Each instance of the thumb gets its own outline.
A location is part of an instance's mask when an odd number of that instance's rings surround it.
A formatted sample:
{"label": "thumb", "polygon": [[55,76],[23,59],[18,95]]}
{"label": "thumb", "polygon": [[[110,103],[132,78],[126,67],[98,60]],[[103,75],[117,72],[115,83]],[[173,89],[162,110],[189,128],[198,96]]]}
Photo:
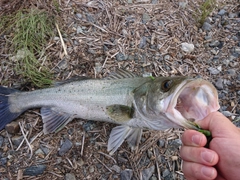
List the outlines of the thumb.
{"label": "thumb", "polygon": [[202,120],[195,122],[200,125],[201,128],[208,130],[211,132],[213,137],[231,137],[236,130],[236,133],[239,133],[238,130],[234,124],[227,118],[222,114],[219,112],[214,112],[212,113],[211,113],[206,117]]}

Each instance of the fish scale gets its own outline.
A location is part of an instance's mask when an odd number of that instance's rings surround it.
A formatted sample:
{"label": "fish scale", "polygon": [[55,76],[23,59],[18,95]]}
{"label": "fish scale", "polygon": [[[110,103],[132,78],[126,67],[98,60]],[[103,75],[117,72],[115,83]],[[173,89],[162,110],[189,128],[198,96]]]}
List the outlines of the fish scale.
{"label": "fish scale", "polygon": [[[219,107],[218,101],[217,92],[212,84],[202,79],[196,79],[185,77],[137,77],[130,72],[124,70],[120,70],[105,79],[90,79],[76,80],[72,82],[68,80],[64,83],[57,83],[57,86],[28,92],[22,92],[0,86],[0,129],[4,128],[6,124],[17,118],[20,114],[29,109],[34,108],[41,108],[41,114],[43,121],[43,131],[45,134],[59,131],[74,118],[79,118],[88,120],[103,121],[114,123],[119,125],[112,129],[108,143],[108,151],[113,154],[126,138],[132,149],[136,148],[141,138],[142,130],[145,129],[162,130],[174,127],[185,127],[194,129],[192,121],[201,119],[209,114],[210,112],[217,111]],[[186,109],[192,109],[188,113]]]}

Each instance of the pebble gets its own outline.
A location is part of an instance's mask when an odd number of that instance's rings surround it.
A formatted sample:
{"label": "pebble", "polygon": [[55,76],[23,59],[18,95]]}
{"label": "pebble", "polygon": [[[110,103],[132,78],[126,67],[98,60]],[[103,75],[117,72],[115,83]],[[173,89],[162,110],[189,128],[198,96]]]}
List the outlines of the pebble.
{"label": "pebble", "polygon": [[3,145],[4,139],[1,135],[0,137],[0,147],[4,146]]}
{"label": "pebble", "polygon": [[233,69],[228,69],[227,72],[227,74],[231,76],[235,76],[236,75],[236,71]]}
{"label": "pebble", "polygon": [[40,175],[43,174],[44,170],[45,172],[46,166],[47,165],[35,165],[33,166],[28,167],[23,171],[23,175],[34,176]]}
{"label": "pebble", "polygon": [[11,139],[13,144],[16,146],[19,146],[23,139],[23,136],[13,136]]}
{"label": "pebble", "polygon": [[226,11],[225,9],[221,9],[218,13],[218,15],[222,16],[225,15]]}
{"label": "pebble", "polygon": [[118,173],[122,172],[121,171],[121,168],[117,165],[113,165],[111,168],[111,170],[113,170]]}
{"label": "pebble", "polygon": [[222,78],[218,78],[217,83],[216,81],[215,85],[218,90],[222,90],[223,88],[223,79]]}
{"label": "pebble", "polygon": [[185,2],[179,2],[179,7],[185,9],[188,3],[187,1]]}
{"label": "pebble", "polygon": [[211,47],[216,47],[220,45],[220,42],[217,40],[212,41],[209,45]]}
{"label": "pebble", "polygon": [[89,172],[92,173],[95,171],[94,166],[90,166],[89,168]]}
{"label": "pebble", "polygon": [[4,166],[5,164],[6,166],[7,160],[7,159],[8,158],[4,157],[0,159],[0,165]]}
{"label": "pebble", "polygon": [[127,169],[123,170],[120,174],[120,180],[130,180],[131,179],[133,175],[133,171],[130,169]]}
{"label": "pebble", "polygon": [[208,70],[211,74],[216,75],[220,73],[221,72],[217,69],[212,67],[209,67]]}
{"label": "pebble", "polygon": [[96,125],[94,121],[86,121],[88,122],[84,123],[82,127],[83,127],[83,128],[86,132],[90,131],[94,129]]}
{"label": "pebble", "polygon": [[82,18],[82,14],[78,13],[76,15],[80,20]]}
{"label": "pebble", "polygon": [[152,176],[155,171],[155,166],[154,165],[149,168],[143,170],[142,173],[142,180],[149,180],[151,176]]}
{"label": "pebble", "polygon": [[165,55],[164,57],[164,61],[165,60],[169,61],[171,58],[171,56],[169,55]]}
{"label": "pebble", "polygon": [[68,174],[65,174],[64,180],[76,180],[76,179],[75,175],[71,173],[66,173]]}
{"label": "pebble", "polygon": [[140,40],[139,48],[142,49],[145,47],[146,47],[146,43],[147,39],[144,35]]}
{"label": "pebble", "polygon": [[79,26],[77,26],[77,31],[76,29],[77,34],[82,33],[83,33],[83,31],[81,27]]}
{"label": "pebble", "polygon": [[20,128],[18,122],[14,121],[10,123],[5,126],[5,130],[6,129],[8,133],[15,134],[19,132]]}
{"label": "pebble", "polygon": [[161,148],[163,148],[165,145],[165,140],[160,139],[157,143],[157,145]]}
{"label": "pebble", "polygon": [[152,4],[157,4],[158,2],[158,0],[152,0]]}
{"label": "pebble", "polygon": [[96,20],[95,20],[94,16],[88,13],[86,13],[86,18],[88,22],[95,23]]}
{"label": "pebble", "polygon": [[150,16],[146,13],[145,12],[142,16],[142,20],[143,24],[145,24],[150,20]]}
{"label": "pebble", "polygon": [[69,139],[66,138],[62,145],[61,146],[59,151],[58,152],[59,155],[62,156],[66,153],[71,149],[73,144],[72,143]]}
{"label": "pebble", "polygon": [[194,45],[189,43],[181,43],[182,46],[181,47],[182,50],[187,53],[190,53],[194,51]]}
{"label": "pebble", "polygon": [[120,52],[120,54],[119,52],[116,56],[116,60],[119,61],[124,61],[128,59],[128,55],[124,55],[124,54]]}
{"label": "pebble", "polygon": [[167,177],[170,173],[171,172],[167,169],[166,168],[163,172],[162,177],[163,175],[163,178]]}
{"label": "pebble", "polygon": [[207,22],[204,22],[203,26],[202,27],[203,30],[206,31],[210,31],[212,29],[212,25]]}

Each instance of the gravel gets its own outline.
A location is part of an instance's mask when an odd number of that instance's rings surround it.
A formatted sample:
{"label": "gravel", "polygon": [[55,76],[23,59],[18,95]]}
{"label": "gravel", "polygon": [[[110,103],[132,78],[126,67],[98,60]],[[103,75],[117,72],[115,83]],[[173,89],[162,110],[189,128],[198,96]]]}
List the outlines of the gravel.
{"label": "gravel", "polygon": [[[62,45],[57,33],[47,46],[47,57],[43,56],[43,64],[47,64],[54,73],[57,80],[68,79],[75,75],[100,78],[104,78],[117,67],[125,68],[139,75],[166,76],[186,76],[201,77],[210,81],[215,85],[219,93],[220,111],[224,114],[239,127],[240,101],[240,40],[239,11],[236,6],[237,1],[229,3],[224,7],[224,1],[219,2],[220,9],[215,9],[206,19],[202,27],[197,26],[196,19],[192,17],[192,12],[199,12],[195,9],[201,1],[183,1],[178,3],[171,1],[137,1],[113,1],[109,2],[104,0],[100,2],[92,1],[78,3],[71,1],[61,4],[60,13],[61,18],[60,28],[68,53],[68,59],[63,53]],[[131,151],[126,142],[110,157],[106,149],[107,143],[111,129],[116,126],[109,123],[105,123],[89,121],[88,122],[75,119],[59,132],[54,134],[43,135],[41,118],[38,110],[31,110],[22,115],[19,119],[23,124],[25,132],[33,150],[33,154],[30,159],[31,152],[25,141],[23,145],[19,146],[23,140],[22,132],[18,130],[9,132],[1,131],[0,136],[0,177],[9,179],[17,177],[19,172],[23,170],[23,176],[33,176],[37,174],[39,179],[99,179],[148,179],[155,180],[160,176],[163,180],[180,179],[185,179],[181,174],[181,160],[179,153],[181,143],[180,138],[183,130],[179,129],[175,131],[171,129],[165,132],[145,131],[137,152]],[[0,36],[0,49],[1,59],[0,73],[1,85],[16,87],[28,90],[37,89],[29,85],[22,85],[21,77],[15,74],[6,50],[5,36],[10,39],[10,35]],[[195,45],[190,51],[185,51],[181,49],[183,43]]]}

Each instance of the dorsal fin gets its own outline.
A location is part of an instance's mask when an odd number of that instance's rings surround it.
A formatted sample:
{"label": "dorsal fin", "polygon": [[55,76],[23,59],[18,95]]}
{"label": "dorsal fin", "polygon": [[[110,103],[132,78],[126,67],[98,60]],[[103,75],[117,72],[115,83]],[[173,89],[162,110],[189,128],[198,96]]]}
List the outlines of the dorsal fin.
{"label": "dorsal fin", "polygon": [[71,77],[70,79],[68,79],[61,81],[55,81],[53,84],[53,86],[58,86],[69,83],[76,81],[87,80],[87,79],[91,79],[91,78],[84,76],[75,76]]}
{"label": "dorsal fin", "polygon": [[113,73],[109,76],[104,79],[106,79],[110,80],[114,79],[118,79],[131,78],[137,77],[136,75],[129,71],[122,69],[117,69],[116,72]]}

